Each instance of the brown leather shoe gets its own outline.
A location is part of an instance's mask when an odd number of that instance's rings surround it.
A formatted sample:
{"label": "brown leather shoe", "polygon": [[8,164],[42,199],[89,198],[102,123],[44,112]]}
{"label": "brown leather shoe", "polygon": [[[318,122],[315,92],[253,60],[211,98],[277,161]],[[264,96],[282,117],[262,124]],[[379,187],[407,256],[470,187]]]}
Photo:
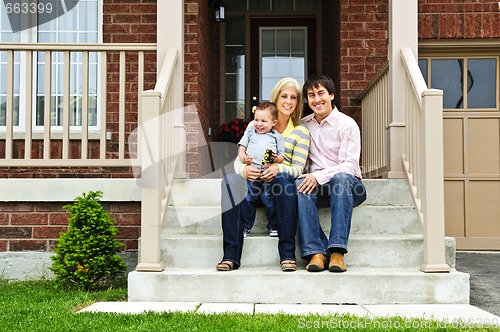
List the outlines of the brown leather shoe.
{"label": "brown leather shoe", "polygon": [[338,253],[333,253],[330,257],[329,267],[329,271],[332,272],[344,272],[348,269],[344,262],[344,258],[342,254]]}
{"label": "brown leather shoe", "polygon": [[306,266],[306,270],[310,272],[319,272],[324,270],[325,269],[325,265],[326,257],[322,254],[313,254],[311,258],[310,263]]}

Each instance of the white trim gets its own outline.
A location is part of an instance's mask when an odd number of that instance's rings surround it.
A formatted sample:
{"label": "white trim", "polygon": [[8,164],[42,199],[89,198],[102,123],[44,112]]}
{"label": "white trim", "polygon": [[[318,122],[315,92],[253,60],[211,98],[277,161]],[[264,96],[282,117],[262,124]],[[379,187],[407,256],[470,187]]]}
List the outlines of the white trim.
{"label": "white trim", "polygon": [[0,202],[68,202],[79,196],[84,192],[101,190],[103,193],[102,201],[121,201],[125,202],[136,201],[141,201],[141,189],[137,184],[135,178],[119,179],[90,179],[92,178],[78,179],[16,179],[0,179]]}

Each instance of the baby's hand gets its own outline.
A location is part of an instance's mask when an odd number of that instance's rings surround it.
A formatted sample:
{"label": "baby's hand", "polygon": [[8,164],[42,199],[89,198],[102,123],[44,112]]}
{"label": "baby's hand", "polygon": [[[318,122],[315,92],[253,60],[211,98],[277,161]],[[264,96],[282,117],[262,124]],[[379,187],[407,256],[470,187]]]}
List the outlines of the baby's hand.
{"label": "baby's hand", "polygon": [[272,156],[273,162],[278,163],[280,163],[284,161],[284,156],[280,155],[278,155],[275,153],[274,152]]}
{"label": "baby's hand", "polygon": [[243,161],[246,165],[251,165],[252,163],[253,158],[251,156],[247,155],[246,155]]}

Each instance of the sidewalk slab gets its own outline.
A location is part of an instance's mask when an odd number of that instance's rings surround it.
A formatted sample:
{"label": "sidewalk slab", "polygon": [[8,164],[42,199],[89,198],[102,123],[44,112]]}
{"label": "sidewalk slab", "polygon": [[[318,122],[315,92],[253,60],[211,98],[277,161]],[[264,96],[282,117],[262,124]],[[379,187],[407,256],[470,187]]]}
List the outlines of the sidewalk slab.
{"label": "sidewalk slab", "polygon": [[409,319],[413,318],[442,321],[457,325],[457,327],[470,327],[474,325],[493,326],[500,326],[500,317],[469,304],[425,304],[351,305],[319,304],[265,304],[243,303],[210,303],[188,302],[97,302],[78,312],[133,314],[139,314],[149,312],[190,312],[200,314],[234,313],[251,315],[256,314],[269,314],[314,315],[325,316],[349,314],[364,319],[372,319],[378,317],[401,317]]}
{"label": "sidewalk slab", "polygon": [[266,314],[279,314],[302,315],[314,314],[317,315],[323,315],[348,314],[360,316],[365,316],[370,313],[360,305],[347,305],[307,304],[255,304],[255,313]]}
{"label": "sidewalk slab", "polygon": [[250,314],[250,315],[254,314],[254,304],[250,303],[202,303],[200,307],[198,308],[197,313],[204,314],[212,314],[227,313]]}
{"label": "sidewalk slab", "polygon": [[79,311],[78,313],[87,312],[98,313],[96,312],[107,313],[132,314],[140,314],[148,312],[195,312],[200,303],[192,302],[97,302]]}
{"label": "sidewalk slab", "polygon": [[455,322],[473,325],[474,324],[500,326],[500,317],[499,317],[481,309],[471,305],[463,304],[412,304],[408,305],[362,305],[371,315],[379,317],[385,317],[398,316],[406,318],[420,318],[447,321],[451,323]]}

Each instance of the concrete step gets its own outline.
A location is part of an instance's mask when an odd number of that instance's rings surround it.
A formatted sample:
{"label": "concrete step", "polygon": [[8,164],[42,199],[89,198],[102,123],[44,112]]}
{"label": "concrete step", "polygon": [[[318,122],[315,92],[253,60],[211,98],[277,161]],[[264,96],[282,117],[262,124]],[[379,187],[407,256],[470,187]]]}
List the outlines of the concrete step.
{"label": "concrete step", "polygon": [[[421,235],[404,235],[382,236],[352,235],[349,240],[349,252],[345,257],[346,264],[353,267],[416,268],[423,263],[423,239]],[[180,235],[164,237],[162,241],[162,262],[168,267],[187,268],[191,267],[212,268],[222,259],[223,252],[222,247],[222,238],[218,236],[198,236]],[[278,239],[267,236],[252,236],[245,238],[242,256],[242,266],[249,267],[279,267],[279,258],[277,248]],[[446,249],[447,263],[453,267],[455,263],[455,242],[453,238],[446,238]],[[298,265],[304,267],[308,263],[301,258],[298,243],[296,255],[298,261]]]}
{"label": "concrete step", "polygon": [[[221,178],[217,179],[205,179],[175,180],[169,201],[169,205],[182,206],[219,206],[221,197]],[[367,200],[362,204],[367,205],[412,205],[413,203],[407,181],[402,179],[365,179],[363,182],[367,191]]]}
{"label": "concrete step", "polygon": [[243,268],[229,272],[217,272],[214,267],[206,269],[200,268],[168,268],[161,272],[130,272],[128,279],[128,301],[133,302],[139,301],[164,302],[200,302],[267,303],[340,304],[418,304],[432,303],[453,304],[469,304],[469,275],[453,270],[449,273],[422,273],[418,269],[368,268],[350,268],[346,273],[331,273],[327,271],[312,273],[302,270],[294,272],[282,272],[277,265],[270,268]]}
{"label": "concrete step", "polygon": [[[366,205],[362,204],[354,209],[351,228],[351,234],[366,235],[381,235],[422,234],[421,225],[414,206],[380,206]],[[221,211],[220,206],[177,206],[175,207],[169,207],[165,215],[165,220],[163,224],[163,233],[169,235],[181,234],[192,235],[222,235],[221,222]],[[251,232],[256,235],[264,235],[268,233],[266,227],[267,221],[264,208],[258,208],[254,227]],[[330,212],[329,208],[322,208],[320,211],[320,218],[323,228],[328,231],[330,227]]]}

